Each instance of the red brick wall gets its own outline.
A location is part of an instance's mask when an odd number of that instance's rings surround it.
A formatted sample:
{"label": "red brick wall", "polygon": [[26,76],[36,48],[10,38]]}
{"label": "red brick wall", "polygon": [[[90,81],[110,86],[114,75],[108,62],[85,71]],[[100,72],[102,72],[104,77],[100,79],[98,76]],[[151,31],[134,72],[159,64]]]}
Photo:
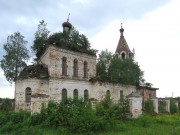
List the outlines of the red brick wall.
{"label": "red brick wall", "polygon": [[142,96],[144,100],[146,100],[150,98],[155,98],[156,96],[156,90],[140,89],[137,89],[137,92]]}

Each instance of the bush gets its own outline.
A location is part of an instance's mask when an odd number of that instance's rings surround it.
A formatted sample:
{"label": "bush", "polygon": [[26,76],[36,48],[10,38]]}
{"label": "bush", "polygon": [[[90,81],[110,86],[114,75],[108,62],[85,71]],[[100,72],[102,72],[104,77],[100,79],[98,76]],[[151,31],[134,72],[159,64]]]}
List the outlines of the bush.
{"label": "bush", "polygon": [[7,98],[3,98],[0,100],[0,104],[1,102],[2,104],[0,107],[0,111],[8,111],[13,110],[12,105],[11,99]]}
{"label": "bush", "polygon": [[178,108],[175,103],[175,100],[174,99],[170,99],[170,111],[173,115],[173,113],[178,113]]}
{"label": "bush", "polygon": [[4,112],[0,112],[0,133],[8,133],[13,131],[17,131],[21,129],[25,126],[28,126],[29,125],[29,121],[28,121],[30,117],[30,113],[24,111],[16,112],[10,111],[6,111]]}
{"label": "bush", "polygon": [[118,113],[117,111],[118,115],[117,113],[119,119],[125,119],[129,116],[126,115],[130,112],[129,110],[130,106],[129,108],[129,103],[128,99],[124,98],[123,98],[119,100],[118,109]]}
{"label": "bush", "polygon": [[159,101],[158,104],[158,109],[159,113],[165,113],[166,111],[166,102],[164,101]]}
{"label": "bush", "polygon": [[68,128],[71,132],[78,133],[82,133],[93,132],[101,130],[104,123],[104,119],[100,117],[97,117],[95,112],[88,103],[85,102],[81,99],[77,100],[79,99],[71,100],[73,99],[68,99],[63,101],[58,105],[57,114],[57,119],[59,123],[58,123],[60,126]]}
{"label": "bush", "polygon": [[112,102],[112,98],[111,100],[110,95],[109,93],[106,93],[104,100],[102,100],[98,105],[97,103],[96,110],[96,115],[102,117],[106,120],[108,120],[115,119],[116,115],[116,111],[117,111],[115,108],[115,107]]}
{"label": "bush", "polygon": [[48,107],[49,108],[43,109],[42,108],[41,113],[36,113],[31,116],[31,126],[38,125],[42,127],[59,128],[64,128],[73,133],[90,133],[98,131],[105,130],[110,124],[111,119],[114,114],[113,109],[106,110],[106,112],[101,115],[96,115],[99,113],[97,113],[93,110],[88,102],[84,102],[83,99],[65,99],[59,103],[51,102],[49,102]]}
{"label": "bush", "polygon": [[121,104],[114,105],[111,100],[109,94],[104,100],[98,104],[94,110],[88,102],[84,102],[83,99],[66,99],[60,102],[60,103],[50,101],[47,108],[42,108],[41,112],[39,113],[35,113],[30,116],[30,113],[24,112],[25,111],[18,112],[8,111],[0,112],[0,134],[3,133],[11,133],[16,134],[20,133],[25,134],[33,134],[35,133],[40,134],[44,134],[43,129],[48,129],[52,130],[57,129],[61,130],[62,133],[77,133],[79,134],[84,133],[88,134],[87,133],[91,134],[95,132],[102,131],[107,131],[113,128],[117,127],[117,119],[121,118],[121,113],[125,113],[127,111],[125,108],[125,102],[121,102]]}
{"label": "bush", "polygon": [[149,99],[145,101],[145,112],[149,114],[152,114],[154,112],[153,101],[150,99]]}

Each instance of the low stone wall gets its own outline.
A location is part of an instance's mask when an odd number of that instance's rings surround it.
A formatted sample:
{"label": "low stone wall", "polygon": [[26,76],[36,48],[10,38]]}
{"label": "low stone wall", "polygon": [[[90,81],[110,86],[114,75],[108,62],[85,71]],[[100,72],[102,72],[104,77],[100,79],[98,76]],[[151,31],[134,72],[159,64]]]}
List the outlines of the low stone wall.
{"label": "low stone wall", "polygon": [[177,111],[177,113],[179,109],[178,102],[179,101],[170,101],[173,99],[164,99],[152,98],[148,100],[152,100],[153,104],[153,112],[156,113],[175,113],[171,111],[171,109],[174,105],[175,107],[177,108],[174,108],[178,110],[174,110],[172,111]]}

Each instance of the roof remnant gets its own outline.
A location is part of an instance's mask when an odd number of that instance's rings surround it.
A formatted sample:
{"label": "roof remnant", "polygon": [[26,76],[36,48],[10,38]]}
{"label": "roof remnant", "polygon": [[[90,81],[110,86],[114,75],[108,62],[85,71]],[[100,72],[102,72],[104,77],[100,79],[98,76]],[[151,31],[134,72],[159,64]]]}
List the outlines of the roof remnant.
{"label": "roof remnant", "polygon": [[141,89],[154,90],[159,90],[159,88],[155,88],[146,86],[136,86],[137,89]]}
{"label": "roof remnant", "polygon": [[47,78],[49,77],[48,70],[47,66],[43,64],[37,64],[35,65],[30,65],[24,68],[20,74],[17,79],[21,79],[34,78],[39,78],[44,79],[42,78]]}
{"label": "roof remnant", "polygon": [[127,96],[129,97],[141,97],[138,92],[132,92],[132,93]]}

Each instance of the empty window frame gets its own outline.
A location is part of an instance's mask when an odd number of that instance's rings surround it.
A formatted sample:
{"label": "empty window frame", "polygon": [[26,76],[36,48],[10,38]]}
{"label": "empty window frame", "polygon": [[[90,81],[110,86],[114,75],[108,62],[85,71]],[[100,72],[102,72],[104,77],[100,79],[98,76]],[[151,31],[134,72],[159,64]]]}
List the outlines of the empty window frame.
{"label": "empty window frame", "polygon": [[68,58],[64,57],[62,59],[62,75],[67,75],[67,59]]}
{"label": "empty window frame", "polygon": [[74,77],[78,77],[78,62],[76,58],[74,61],[73,71],[73,75]]}
{"label": "empty window frame", "polygon": [[68,99],[67,98],[67,90],[66,89],[62,89],[62,100]]}
{"label": "empty window frame", "polygon": [[122,100],[124,95],[123,94],[123,90],[120,90],[120,100]]}
{"label": "empty window frame", "polygon": [[111,96],[110,91],[111,90],[107,90],[106,92],[106,96],[110,97]]}
{"label": "empty window frame", "polygon": [[86,60],[84,63],[84,78],[88,78],[88,64]]}
{"label": "empty window frame", "polygon": [[32,92],[30,87],[27,87],[25,90],[25,101],[27,102],[31,102],[31,96]]}
{"label": "empty window frame", "polygon": [[84,90],[84,101],[88,101],[89,97],[89,95],[88,90]]}
{"label": "empty window frame", "polygon": [[74,89],[73,95],[73,99],[78,99],[78,90],[76,89]]}
{"label": "empty window frame", "polygon": [[122,53],[121,55],[122,59],[125,59],[125,53]]}

